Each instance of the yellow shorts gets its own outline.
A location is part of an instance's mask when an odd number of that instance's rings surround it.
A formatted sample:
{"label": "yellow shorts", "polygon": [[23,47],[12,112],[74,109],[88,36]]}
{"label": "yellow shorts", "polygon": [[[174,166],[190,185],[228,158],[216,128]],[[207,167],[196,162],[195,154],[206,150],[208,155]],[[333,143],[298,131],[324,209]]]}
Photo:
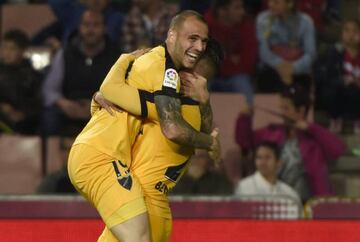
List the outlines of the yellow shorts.
{"label": "yellow shorts", "polygon": [[97,210],[108,228],[112,227],[147,211],[141,187],[136,177],[131,174],[126,164],[107,155],[86,144],[76,144],[71,149],[68,161],[68,171],[71,182],[75,187]]}
{"label": "yellow shorts", "polygon": [[[167,242],[169,241],[172,229],[172,219],[168,218],[160,217],[155,215],[149,214],[150,229],[151,237],[151,241],[154,242]],[[98,240],[98,242],[116,242],[118,241],[112,233],[108,228],[109,227],[105,227],[103,231]]]}

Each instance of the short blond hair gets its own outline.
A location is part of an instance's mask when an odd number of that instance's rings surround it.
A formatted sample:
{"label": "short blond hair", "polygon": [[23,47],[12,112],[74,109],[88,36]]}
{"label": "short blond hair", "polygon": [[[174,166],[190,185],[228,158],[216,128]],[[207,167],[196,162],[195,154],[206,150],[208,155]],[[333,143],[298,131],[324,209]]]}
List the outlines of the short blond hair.
{"label": "short blond hair", "polygon": [[192,17],[193,17],[207,25],[207,23],[204,18],[201,14],[195,11],[191,10],[186,10],[179,13],[175,16],[171,20],[169,29],[178,30],[182,25],[187,18]]}

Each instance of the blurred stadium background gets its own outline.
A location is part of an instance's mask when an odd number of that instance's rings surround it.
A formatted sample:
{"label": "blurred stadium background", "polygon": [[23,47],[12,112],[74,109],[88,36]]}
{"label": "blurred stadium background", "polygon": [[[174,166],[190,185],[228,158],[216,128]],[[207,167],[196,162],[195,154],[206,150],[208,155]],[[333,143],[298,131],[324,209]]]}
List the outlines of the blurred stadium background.
{"label": "blurred stadium background", "polygon": [[[360,232],[356,229],[360,222],[360,137],[357,133],[349,132],[353,124],[346,123],[344,132],[338,134],[348,149],[341,157],[328,164],[329,176],[334,192],[331,196],[315,196],[303,204],[286,196],[235,196],[231,194],[205,194],[191,195],[173,194],[170,198],[174,219],[174,225],[171,242],[190,241],[198,242],[209,241],[297,241],[305,242],[320,241],[333,242],[360,241]],[[102,230],[103,225],[95,210],[69,188],[65,172],[67,153],[73,138],[66,135],[23,134],[15,131],[0,119],[0,241],[95,241]],[[244,177],[247,169],[242,162],[243,154],[235,139],[235,128],[237,119],[245,99],[244,95],[237,93],[222,93],[214,92],[211,96],[215,125],[220,128],[224,164],[220,173],[231,182],[235,182]],[[2,35],[10,30],[19,29],[23,31],[32,39],[58,18],[46,1],[14,1],[1,1],[0,28]],[[318,52],[324,52],[327,47],[336,42],[341,28],[341,19],[356,18],[360,15],[360,0],[343,0],[338,2],[330,12],[325,12],[325,5],[321,7],[323,22],[323,32],[326,36],[325,41],[318,46]],[[274,123],[283,123],[282,119],[272,113],[280,113],[280,98],[278,94],[256,93],[254,100],[255,111],[252,122],[255,130]],[[43,73],[52,61],[54,45],[33,41],[26,50],[25,57],[29,59],[34,69]],[[310,122],[317,122],[325,126],[329,125],[329,119],[323,111],[314,106],[308,117]],[[120,0],[112,4],[125,16],[131,7],[131,1]],[[169,2],[179,8],[186,6],[196,8],[195,1],[174,1]],[[315,11],[310,1],[304,1],[309,3],[309,11]],[[207,5],[207,1],[198,1],[199,5]],[[329,3],[334,1],[318,1],[322,4]]]}

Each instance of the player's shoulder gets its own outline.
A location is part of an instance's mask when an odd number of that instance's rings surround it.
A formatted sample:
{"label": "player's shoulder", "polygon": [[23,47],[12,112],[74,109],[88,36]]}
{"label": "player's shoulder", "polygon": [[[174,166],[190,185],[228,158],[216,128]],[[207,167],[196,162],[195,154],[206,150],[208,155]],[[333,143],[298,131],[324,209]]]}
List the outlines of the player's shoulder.
{"label": "player's shoulder", "polygon": [[165,62],[165,49],[164,47],[160,45],[152,49],[147,53],[143,55],[136,59],[135,63],[134,61],[134,67],[135,65],[137,69],[146,70],[150,70],[154,71],[154,68],[161,68],[164,66]]}

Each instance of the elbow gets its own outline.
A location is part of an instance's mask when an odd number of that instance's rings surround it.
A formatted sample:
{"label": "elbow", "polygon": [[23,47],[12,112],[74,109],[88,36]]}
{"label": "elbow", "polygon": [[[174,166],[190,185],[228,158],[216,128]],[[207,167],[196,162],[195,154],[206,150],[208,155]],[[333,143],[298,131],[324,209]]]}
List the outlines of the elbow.
{"label": "elbow", "polygon": [[168,139],[174,142],[178,141],[181,136],[181,134],[180,130],[177,125],[172,123],[173,124],[161,125],[161,129],[164,136]]}

